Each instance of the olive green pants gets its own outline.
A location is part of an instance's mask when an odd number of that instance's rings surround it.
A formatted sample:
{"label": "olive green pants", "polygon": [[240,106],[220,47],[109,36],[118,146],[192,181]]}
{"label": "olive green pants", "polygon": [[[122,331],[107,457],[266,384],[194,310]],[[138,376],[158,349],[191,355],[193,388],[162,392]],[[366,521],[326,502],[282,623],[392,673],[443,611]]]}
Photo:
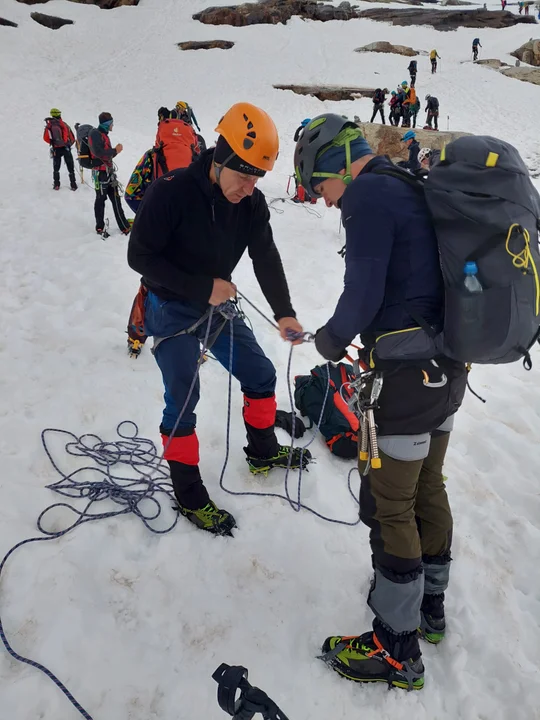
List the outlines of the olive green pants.
{"label": "olive green pants", "polygon": [[[374,573],[368,604],[377,618],[394,633],[414,633],[419,625],[421,605],[425,594],[437,594],[445,591],[449,581],[450,551],[452,532],[452,517],[446,492],[442,470],[450,433],[435,433],[431,439],[428,456],[421,460],[406,461],[394,459],[381,451],[382,464],[380,469],[371,469],[367,475],[362,477],[360,499],[360,518],[369,527]],[[365,464],[360,462],[360,472],[365,471]]]}
{"label": "olive green pants", "polygon": [[[445,556],[449,554],[452,534],[452,519],[442,471],[449,440],[450,433],[442,433],[431,438],[429,453],[424,460],[404,461],[394,459],[381,452],[382,466],[377,470],[371,469],[367,476],[362,477],[360,501],[360,515],[362,522],[370,528],[370,541],[375,563],[398,573],[408,573],[417,568],[423,556]],[[365,463],[359,462],[360,472],[365,471]]]}

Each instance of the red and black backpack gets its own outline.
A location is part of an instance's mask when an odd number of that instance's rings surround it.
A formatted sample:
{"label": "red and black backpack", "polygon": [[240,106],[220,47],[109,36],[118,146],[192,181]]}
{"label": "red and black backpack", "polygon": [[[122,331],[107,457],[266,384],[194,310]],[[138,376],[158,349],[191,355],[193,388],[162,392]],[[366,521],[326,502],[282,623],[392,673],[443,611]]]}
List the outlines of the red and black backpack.
{"label": "red and black backpack", "polygon": [[[295,377],[295,390],[294,397],[296,406],[301,415],[310,419],[311,426],[319,424],[319,428],[331,452],[337,456],[349,459],[357,458],[357,442],[359,423],[357,416],[349,410],[347,403],[351,396],[350,382],[356,379],[351,365],[344,363],[334,364],[328,363],[325,365],[317,366],[310,371],[310,375],[302,375]],[[323,411],[323,403],[326,394],[326,402]]]}

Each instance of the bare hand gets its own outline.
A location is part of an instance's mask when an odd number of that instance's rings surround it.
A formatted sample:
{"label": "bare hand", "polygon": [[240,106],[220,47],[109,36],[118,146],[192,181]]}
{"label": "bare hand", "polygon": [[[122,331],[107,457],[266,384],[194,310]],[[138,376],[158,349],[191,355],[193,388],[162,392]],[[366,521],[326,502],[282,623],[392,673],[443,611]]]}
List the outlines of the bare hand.
{"label": "bare hand", "polygon": [[123,149],[123,145],[120,143],[118,143],[115,147],[115,149],[118,155]]}
{"label": "bare hand", "polygon": [[209,299],[209,305],[217,306],[236,296],[237,290],[236,286],[232,283],[216,277],[213,282],[213,288],[212,293]]}
{"label": "bare hand", "polygon": [[291,341],[288,336],[288,333],[302,333],[304,332],[302,327],[296,319],[292,317],[284,317],[277,321],[282,339],[289,341],[294,345],[298,345],[302,343],[303,339],[301,338]]}

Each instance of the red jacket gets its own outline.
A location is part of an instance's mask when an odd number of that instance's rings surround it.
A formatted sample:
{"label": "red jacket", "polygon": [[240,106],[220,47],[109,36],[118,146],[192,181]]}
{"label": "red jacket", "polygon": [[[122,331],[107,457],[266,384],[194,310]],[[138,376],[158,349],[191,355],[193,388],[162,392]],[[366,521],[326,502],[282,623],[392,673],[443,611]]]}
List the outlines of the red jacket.
{"label": "red jacket", "polygon": [[47,118],[43,136],[43,140],[50,145],[56,148],[61,147],[66,147],[70,148],[74,144],[75,140],[72,130],[62,119],[56,118]]}

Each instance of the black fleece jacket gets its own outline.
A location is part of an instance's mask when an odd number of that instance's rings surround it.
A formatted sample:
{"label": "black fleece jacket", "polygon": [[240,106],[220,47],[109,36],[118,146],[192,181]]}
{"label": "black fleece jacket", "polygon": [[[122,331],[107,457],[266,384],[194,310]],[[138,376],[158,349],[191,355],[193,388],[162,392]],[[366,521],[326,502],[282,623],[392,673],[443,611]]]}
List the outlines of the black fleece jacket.
{"label": "black fleece jacket", "polygon": [[128,262],[131,268],[142,274],[144,283],[150,291],[167,300],[177,299],[189,302],[205,310],[212,291],[214,278],[230,280],[233,271],[247,248],[259,284],[276,318],[295,317],[280,256],[274,241],[269,221],[270,214],[263,193],[257,189],[237,205],[227,201],[219,187],[211,182],[209,174],[214,149],[201,153],[201,157],[187,168],[175,170],[154,181],[146,193],[136,216],[128,246]]}

